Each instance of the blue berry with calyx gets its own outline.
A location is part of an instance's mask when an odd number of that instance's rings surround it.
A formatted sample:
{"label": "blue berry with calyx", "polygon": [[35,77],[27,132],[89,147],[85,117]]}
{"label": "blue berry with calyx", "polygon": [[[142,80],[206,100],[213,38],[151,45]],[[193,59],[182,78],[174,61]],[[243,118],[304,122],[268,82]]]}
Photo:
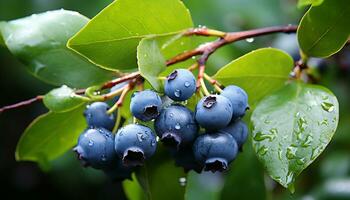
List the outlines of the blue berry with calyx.
{"label": "blue berry with calyx", "polygon": [[178,148],[182,145],[185,145],[194,141],[198,134],[199,129],[198,125],[195,120],[193,112],[184,106],[180,105],[172,105],[168,107],[163,109],[162,108],[160,115],[156,118],[154,127],[157,134],[160,138],[164,145],[174,148]]}
{"label": "blue berry with calyx", "polygon": [[185,69],[176,69],[169,75],[167,77],[165,81],[164,87],[164,91],[167,96],[176,101],[184,101],[188,99],[195,93],[196,89],[196,80],[193,74],[189,70]]}
{"label": "blue berry with calyx", "polygon": [[227,170],[229,163],[233,161],[236,157],[238,152],[238,146],[234,138],[230,134],[222,133],[208,133],[199,136],[196,140],[193,146],[193,150],[196,161],[203,166],[205,171],[210,171],[214,172],[219,171],[221,172]]}
{"label": "blue berry with calyx", "polygon": [[110,108],[107,103],[101,102],[95,102],[87,106],[86,110],[84,111],[84,115],[86,119],[88,127],[93,128],[104,128],[111,131],[113,128],[115,124],[115,115],[113,114],[107,114],[107,112]]}
{"label": "blue berry with calyx", "polygon": [[248,128],[246,124],[241,120],[236,120],[238,121],[232,121],[228,126],[224,128],[219,130],[218,132],[223,133],[227,133],[234,137],[238,145],[239,150],[242,151],[243,144],[246,142],[248,135]]}
{"label": "blue berry with calyx", "polygon": [[143,90],[145,91],[136,92],[133,94],[131,99],[130,106],[131,113],[138,119],[144,121],[149,121],[156,118],[159,114],[161,109],[162,103],[162,101],[159,95],[155,92],[151,90]]}
{"label": "blue berry with calyx", "polygon": [[219,95],[208,95],[210,96],[203,97],[197,104],[195,112],[195,118],[199,125],[208,130],[217,130],[226,127],[230,122],[232,118],[232,106],[230,100],[229,101],[226,97]]}
{"label": "blue berry with calyx", "polygon": [[115,150],[117,154],[122,160],[124,165],[130,167],[139,166],[143,165],[145,160],[149,158],[154,154],[156,150],[157,144],[156,138],[151,129],[145,126],[136,124],[129,124],[119,129],[115,137]]}
{"label": "blue berry with calyx", "polygon": [[77,154],[78,158],[85,167],[90,166],[97,169],[103,169],[109,167],[114,160],[117,156],[114,150],[114,138],[113,134],[109,131],[103,128],[96,128],[98,129],[92,128],[94,129],[88,129],[83,132],[79,137],[77,146],[73,149]]}
{"label": "blue berry with calyx", "polygon": [[228,85],[230,86],[225,87],[221,93],[222,96],[224,96],[230,100],[232,105],[233,113],[232,120],[235,120],[244,116],[246,112],[249,108],[248,101],[248,96],[246,92],[241,88],[237,86],[233,85]]}

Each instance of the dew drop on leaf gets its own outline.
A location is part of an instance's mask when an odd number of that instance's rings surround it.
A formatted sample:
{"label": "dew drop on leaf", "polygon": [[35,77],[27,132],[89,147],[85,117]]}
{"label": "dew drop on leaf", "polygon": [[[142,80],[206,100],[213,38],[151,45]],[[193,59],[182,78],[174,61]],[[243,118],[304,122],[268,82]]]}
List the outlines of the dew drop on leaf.
{"label": "dew drop on leaf", "polygon": [[323,102],[322,104],[321,102],[322,109],[328,112],[332,112],[334,109],[334,105],[331,103],[327,102]]}

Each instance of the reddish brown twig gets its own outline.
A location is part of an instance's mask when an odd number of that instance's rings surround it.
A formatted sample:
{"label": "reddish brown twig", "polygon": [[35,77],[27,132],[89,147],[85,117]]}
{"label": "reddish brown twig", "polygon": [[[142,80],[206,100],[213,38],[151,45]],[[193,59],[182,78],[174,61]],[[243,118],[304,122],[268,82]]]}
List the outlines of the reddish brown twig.
{"label": "reddish brown twig", "polygon": [[127,74],[124,76],[119,78],[105,83],[102,87],[102,89],[105,89],[110,88],[120,83],[133,79],[135,79],[141,76],[139,71],[135,72],[132,73],[128,74]]}
{"label": "reddish brown twig", "polygon": [[22,101],[18,103],[2,107],[1,109],[0,107],[0,113],[4,112],[4,111],[17,108],[32,104],[33,103],[37,101],[40,101],[44,98],[42,97],[44,96],[41,95],[37,96],[33,98],[23,101]]}

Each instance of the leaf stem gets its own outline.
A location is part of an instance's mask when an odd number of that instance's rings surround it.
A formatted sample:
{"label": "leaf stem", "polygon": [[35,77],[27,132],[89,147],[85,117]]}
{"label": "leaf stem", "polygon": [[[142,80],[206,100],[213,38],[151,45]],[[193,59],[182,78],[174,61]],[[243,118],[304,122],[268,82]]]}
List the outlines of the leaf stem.
{"label": "leaf stem", "polygon": [[201,87],[205,95],[206,96],[210,95],[210,93],[207,88],[205,84],[204,79],[200,79],[201,85]]}

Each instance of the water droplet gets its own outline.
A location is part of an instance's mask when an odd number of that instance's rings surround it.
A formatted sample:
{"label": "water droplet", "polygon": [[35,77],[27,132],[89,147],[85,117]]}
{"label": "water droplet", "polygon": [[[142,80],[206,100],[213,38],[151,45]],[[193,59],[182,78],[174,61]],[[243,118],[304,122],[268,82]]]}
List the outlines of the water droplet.
{"label": "water droplet", "polygon": [[197,58],[194,56],[190,57],[194,60]]}
{"label": "water droplet", "polygon": [[174,94],[176,97],[180,97],[181,95],[181,91],[178,89],[176,89],[174,93]]}
{"label": "water droplet", "polygon": [[155,146],[157,142],[155,141],[157,140],[152,140],[151,142],[151,146]]}
{"label": "water droplet", "polygon": [[330,98],[328,96],[324,96],[323,95],[322,100],[328,100]]}
{"label": "water droplet", "polygon": [[137,138],[139,142],[143,142],[143,140],[147,139],[148,136],[142,133],[137,133]]}
{"label": "water droplet", "polygon": [[102,154],[101,159],[103,162],[107,161],[107,158],[105,154]]}
{"label": "water droplet", "polygon": [[248,38],[245,40],[249,43],[250,43],[254,42],[254,38]]}
{"label": "water droplet", "polygon": [[265,124],[270,124],[271,122],[267,117],[264,121]]}
{"label": "water droplet", "polygon": [[188,87],[192,84],[190,82],[186,81],[184,84],[185,87]]}
{"label": "water droplet", "polygon": [[302,147],[306,147],[304,148],[311,146],[312,140],[313,142],[313,137],[310,135],[308,135],[305,139],[302,144]]}
{"label": "water droplet", "polygon": [[321,102],[321,106],[323,109],[324,110],[328,112],[332,112],[334,109],[334,105],[331,103],[327,102],[323,102],[322,104]]}
{"label": "water droplet", "polygon": [[91,140],[90,139],[88,144],[90,147],[94,145],[94,142]]}
{"label": "water droplet", "polygon": [[160,139],[157,135],[156,137],[156,141],[159,142]]}
{"label": "water droplet", "polygon": [[185,177],[181,177],[180,176],[179,181],[180,186],[186,186],[187,180]]}
{"label": "water droplet", "polygon": [[173,113],[170,113],[170,118],[171,118],[175,115]]}
{"label": "water droplet", "polygon": [[265,155],[267,153],[268,149],[268,148],[264,146],[262,147],[260,149],[259,148],[257,153],[261,156]]}
{"label": "water droplet", "polygon": [[[276,134],[265,134],[261,132],[257,132],[254,137],[253,139],[256,141],[262,141],[268,139],[271,141],[275,138]],[[276,132],[277,134],[277,129]]]}
{"label": "water droplet", "polygon": [[327,119],[323,119],[322,121],[318,122],[318,125],[323,125],[328,126],[328,124],[329,124]]}
{"label": "water droplet", "polygon": [[175,128],[176,129],[178,130],[182,128],[181,127],[179,123],[176,123]]}
{"label": "water droplet", "polygon": [[289,148],[288,146],[286,153],[286,157],[291,160],[291,159],[295,159],[296,158],[296,154],[297,148],[290,146]]}
{"label": "water droplet", "polygon": [[304,165],[305,163],[305,158],[301,158],[296,160],[298,165]]}

